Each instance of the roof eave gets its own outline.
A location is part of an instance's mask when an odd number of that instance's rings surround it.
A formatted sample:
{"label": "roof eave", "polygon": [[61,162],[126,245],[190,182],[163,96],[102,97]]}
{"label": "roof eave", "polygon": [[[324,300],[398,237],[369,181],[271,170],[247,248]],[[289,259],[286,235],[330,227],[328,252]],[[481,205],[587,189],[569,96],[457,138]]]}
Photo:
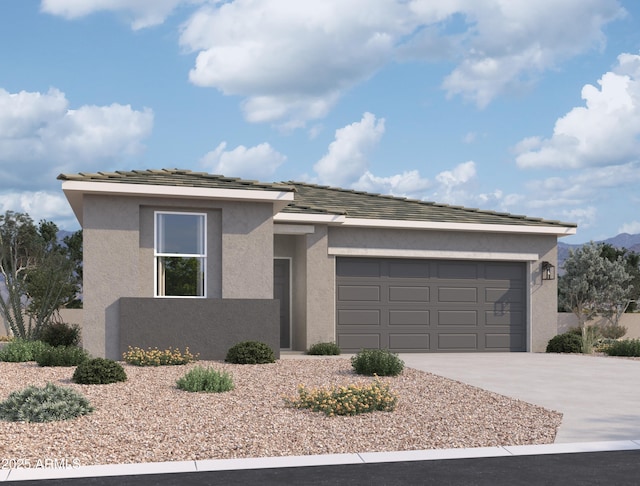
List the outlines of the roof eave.
{"label": "roof eave", "polygon": [[291,203],[294,199],[294,191],[228,189],[187,186],[155,185],[80,181],[66,181],[62,182],[62,189],[82,227],[82,214],[83,194],[100,194],[149,197],[180,198],[218,200],[225,200],[272,203],[274,207],[274,214],[279,212]]}
{"label": "roof eave", "polygon": [[576,234],[576,227],[572,226],[556,225],[499,224],[459,222],[442,222],[411,220],[374,219],[360,218],[350,218],[345,216],[285,213],[280,213],[274,217],[274,221],[282,223],[293,223],[298,222],[331,224],[347,227],[401,229],[430,230],[497,233],[552,235],[560,237]]}

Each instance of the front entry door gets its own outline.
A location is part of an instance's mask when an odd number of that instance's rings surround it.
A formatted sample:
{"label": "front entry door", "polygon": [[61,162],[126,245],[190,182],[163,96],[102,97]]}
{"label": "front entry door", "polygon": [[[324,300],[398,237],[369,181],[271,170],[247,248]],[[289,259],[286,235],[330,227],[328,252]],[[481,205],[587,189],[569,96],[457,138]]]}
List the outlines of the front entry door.
{"label": "front entry door", "polygon": [[291,349],[291,333],[290,310],[290,259],[274,259],[274,299],[280,300],[280,349]]}

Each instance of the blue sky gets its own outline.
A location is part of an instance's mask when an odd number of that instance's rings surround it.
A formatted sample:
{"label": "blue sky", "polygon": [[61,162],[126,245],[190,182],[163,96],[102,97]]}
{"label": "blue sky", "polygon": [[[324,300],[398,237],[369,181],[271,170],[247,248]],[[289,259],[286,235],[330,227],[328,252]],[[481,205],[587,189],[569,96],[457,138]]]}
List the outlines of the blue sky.
{"label": "blue sky", "polygon": [[0,210],[27,211],[35,220],[50,219],[68,231],[79,228],[55,177],[67,173],[177,167],[265,181],[296,180],[578,223],[578,235],[562,240],[571,243],[607,238],[621,232],[640,233],[640,33],[640,2],[631,0],[343,0],[26,0],[3,2],[0,8]]}

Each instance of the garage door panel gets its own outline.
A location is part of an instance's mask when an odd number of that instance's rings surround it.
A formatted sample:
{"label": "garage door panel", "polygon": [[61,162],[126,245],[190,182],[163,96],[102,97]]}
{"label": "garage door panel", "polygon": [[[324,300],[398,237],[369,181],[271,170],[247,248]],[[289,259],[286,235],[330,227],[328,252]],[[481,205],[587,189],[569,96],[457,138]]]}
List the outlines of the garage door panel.
{"label": "garage door panel", "polygon": [[389,261],[388,272],[388,276],[392,278],[421,278],[425,279],[430,277],[430,267],[427,261],[422,262],[397,260],[398,261]]}
{"label": "garage door panel", "polygon": [[478,338],[476,333],[455,333],[457,334],[438,333],[438,350],[448,350],[450,351],[455,350],[466,351],[477,350],[478,344]]}
{"label": "garage door panel", "polygon": [[523,289],[511,288],[485,288],[485,302],[490,303],[498,302],[511,303],[522,303],[524,299]]}
{"label": "garage door panel", "polygon": [[478,300],[478,293],[477,288],[473,287],[460,288],[448,287],[440,287],[438,290],[438,302],[455,303],[476,303]]}
{"label": "garage door panel", "polygon": [[338,346],[342,349],[353,349],[358,350],[363,349],[377,349],[381,348],[381,338],[379,334],[338,334]]}
{"label": "garage door panel", "polygon": [[344,326],[344,325],[351,326],[355,325],[368,326],[374,325],[376,326],[380,325],[381,319],[380,320],[381,311],[376,309],[344,309],[339,311],[338,312],[338,324]]}
{"label": "garage door panel", "polygon": [[376,302],[380,300],[381,290],[379,286],[349,285],[341,285],[338,289],[338,299],[341,301],[365,301]]}
{"label": "garage door panel", "polygon": [[419,287],[397,286],[389,286],[389,302],[429,302],[430,288],[428,287]]}
{"label": "garage door panel", "polygon": [[507,263],[494,263],[485,263],[485,278],[489,280],[500,280],[518,282],[522,282],[524,279],[523,265],[515,265]]}
{"label": "garage door panel", "polygon": [[430,334],[392,334],[389,335],[389,348],[400,351],[428,351],[430,347]]}
{"label": "garage door panel", "polygon": [[363,348],[388,348],[396,352],[466,352],[489,351],[526,351],[527,298],[525,263],[495,262],[359,258],[338,257],[335,266],[341,272],[336,278],[336,334],[339,345],[346,352],[356,352]]}
{"label": "garage door panel", "polygon": [[491,326],[499,325],[500,326],[510,326],[515,328],[520,327],[524,328],[524,313],[520,311],[513,311],[498,313],[490,311],[485,311],[485,321],[486,325]]}
{"label": "garage door panel", "polygon": [[468,262],[441,262],[437,264],[437,277],[440,279],[478,279],[478,269],[476,263]]}
{"label": "garage door panel", "polygon": [[429,325],[429,310],[389,310],[389,326],[416,325]]}
{"label": "garage door panel", "polygon": [[488,351],[499,351],[503,350],[508,351],[512,350],[517,351],[522,349],[525,343],[525,339],[524,334],[518,333],[487,333],[485,336],[485,349]]}
{"label": "garage door panel", "polygon": [[355,277],[376,278],[381,276],[381,263],[379,260],[371,259],[339,259],[336,265],[336,270],[337,276]]}

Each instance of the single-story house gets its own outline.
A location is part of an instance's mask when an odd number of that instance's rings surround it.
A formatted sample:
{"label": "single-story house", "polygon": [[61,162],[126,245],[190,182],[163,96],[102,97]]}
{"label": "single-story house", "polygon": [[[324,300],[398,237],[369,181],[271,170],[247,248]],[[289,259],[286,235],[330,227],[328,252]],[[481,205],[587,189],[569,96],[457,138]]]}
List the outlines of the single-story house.
{"label": "single-story house", "polygon": [[83,344],[91,354],[119,360],[128,346],[188,349],[206,359],[223,359],[229,347],[246,339],[266,342],[276,350],[304,350],[316,342],[335,341],[345,353],[367,348],[385,348],[397,352],[449,352],[542,351],[557,329],[557,237],[575,234],[575,224],[296,182],[264,183],[184,170],[164,169],[71,174],[61,174],[62,188],[84,232],[84,281]]}

